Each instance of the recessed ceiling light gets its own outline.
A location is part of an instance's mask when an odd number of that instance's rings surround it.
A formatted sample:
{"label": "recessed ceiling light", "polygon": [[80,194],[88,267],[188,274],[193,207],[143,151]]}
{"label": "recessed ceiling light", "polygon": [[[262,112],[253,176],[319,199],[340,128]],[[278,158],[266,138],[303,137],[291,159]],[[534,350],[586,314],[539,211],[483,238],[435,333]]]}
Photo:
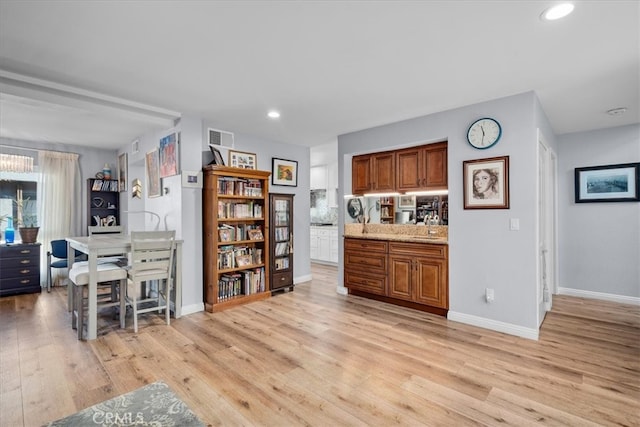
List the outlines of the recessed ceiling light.
{"label": "recessed ceiling light", "polygon": [[562,3],[553,6],[547,9],[542,13],[541,18],[546,21],[551,21],[555,20],[560,19],[570,14],[574,9],[574,5],[571,3]]}
{"label": "recessed ceiling light", "polygon": [[280,113],[277,111],[273,110],[268,112],[268,117],[274,119],[278,118],[280,117]]}
{"label": "recessed ceiling light", "polygon": [[607,111],[607,114],[613,116],[621,115],[625,113],[627,110],[627,108],[625,107],[617,107],[619,108],[614,108]]}

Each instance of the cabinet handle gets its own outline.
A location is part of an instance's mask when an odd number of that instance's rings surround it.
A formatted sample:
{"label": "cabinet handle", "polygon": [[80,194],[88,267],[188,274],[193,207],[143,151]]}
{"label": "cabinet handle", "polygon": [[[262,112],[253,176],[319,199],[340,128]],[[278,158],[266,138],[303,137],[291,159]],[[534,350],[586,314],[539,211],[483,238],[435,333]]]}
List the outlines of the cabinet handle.
{"label": "cabinet handle", "polygon": [[31,262],[28,260],[21,260],[20,262],[23,264],[28,264]]}
{"label": "cabinet handle", "polygon": [[26,269],[22,270],[19,272],[22,274],[26,274],[30,272],[30,270]]}
{"label": "cabinet handle", "polygon": [[25,254],[31,253],[31,250],[27,249],[23,249],[25,250],[21,250],[20,253]]}
{"label": "cabinet handle", "polygon": [[22,279],[20,283],[23,284],[27,284],[31,281],[27,279],[24,279],[23,281]]}

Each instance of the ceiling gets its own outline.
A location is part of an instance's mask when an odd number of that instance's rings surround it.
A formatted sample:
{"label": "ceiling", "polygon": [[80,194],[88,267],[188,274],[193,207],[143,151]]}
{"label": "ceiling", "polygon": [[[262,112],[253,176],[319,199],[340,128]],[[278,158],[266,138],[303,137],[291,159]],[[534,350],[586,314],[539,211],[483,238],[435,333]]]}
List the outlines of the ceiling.
{"label": "ceiling", "polygon": [[[562,21],[542,22],[538,17],[553,1],[223,1],[0,1],[0,137],[118,148],[152,129],[168,127],[181,113],[199,116],[218,129],[261,136],[266,139],[310,146],[333,142],[340,134],[528,91],[535,90],[556,134],[640,123],[640,1],[575,1],[576,11]],[[267,110],[278,109],[282,115],[278,120],[267,119]],[[610,116],[607,109],[627,107],[624,115]]]}

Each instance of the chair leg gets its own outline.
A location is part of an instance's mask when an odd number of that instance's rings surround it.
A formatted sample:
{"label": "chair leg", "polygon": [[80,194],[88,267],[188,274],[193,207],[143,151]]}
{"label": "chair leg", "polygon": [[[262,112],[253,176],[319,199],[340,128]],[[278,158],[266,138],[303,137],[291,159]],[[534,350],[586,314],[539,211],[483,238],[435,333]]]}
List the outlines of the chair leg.
{"label": "chair leg", "polygon": [[138,333],[138,313],[137,292],[137,287],[138,287],[136,282],[132,282],[133,286],[132,293],[133,294],[131,298],[132,302],[133,315],[134,329],[134,333]]}
{"label": "chair leg", "polygon": [[48,276],[47,274],[47,292],[50,292],[51,288],[52,277],[51,270],[51,256],[49,252],[47,255]]}
{"label": "chair leg", "polygon": [[84,290],[85,286],[75,286],[76,290],[75,295],[75,303],[77,314],[77,334],[78,340],[82,340],[83,336],[84,322]]}
{"label": "chair leg", "polygon": [[164,295],[166,322],[167,325],[170,325],[170,281],[169,279],[165,279],[165,293]]}
{"label": "chair leg", "polygon": [[76,309],[75,304],[75,299],[74,295],[76,291],[76,286],[74,285],[76,284],[71,281],[69,281],[69,283],[67,287],[67,292],[71,294],[70,295],[69,301],[71,301],[72,302],[68,303],[70,307],[71,317],[71,323],[72,329],[76,329],[77,327]]}
{"label": "chair leg", "polygon": [[127,279],[122,279],[124,280],[120,280],[119,290],[120,304],[120,326],[123,330],[125,327],[126,318],[127,292]]}

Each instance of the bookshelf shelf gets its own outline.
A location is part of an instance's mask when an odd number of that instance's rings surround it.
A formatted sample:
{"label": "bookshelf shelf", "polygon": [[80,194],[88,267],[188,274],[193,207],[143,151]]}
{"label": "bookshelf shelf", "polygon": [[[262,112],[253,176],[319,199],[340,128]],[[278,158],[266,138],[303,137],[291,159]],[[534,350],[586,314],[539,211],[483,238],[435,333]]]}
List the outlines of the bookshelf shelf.
{"label": "bookshelf shelf", "polygon": [[269,257],[268,180],[271,172],[251,170],[213,165],[204,167],[203,206],[204,256],[204,294],[205,310],[212,312],[218,311],[234,306],[270,297],[269,274]]}

